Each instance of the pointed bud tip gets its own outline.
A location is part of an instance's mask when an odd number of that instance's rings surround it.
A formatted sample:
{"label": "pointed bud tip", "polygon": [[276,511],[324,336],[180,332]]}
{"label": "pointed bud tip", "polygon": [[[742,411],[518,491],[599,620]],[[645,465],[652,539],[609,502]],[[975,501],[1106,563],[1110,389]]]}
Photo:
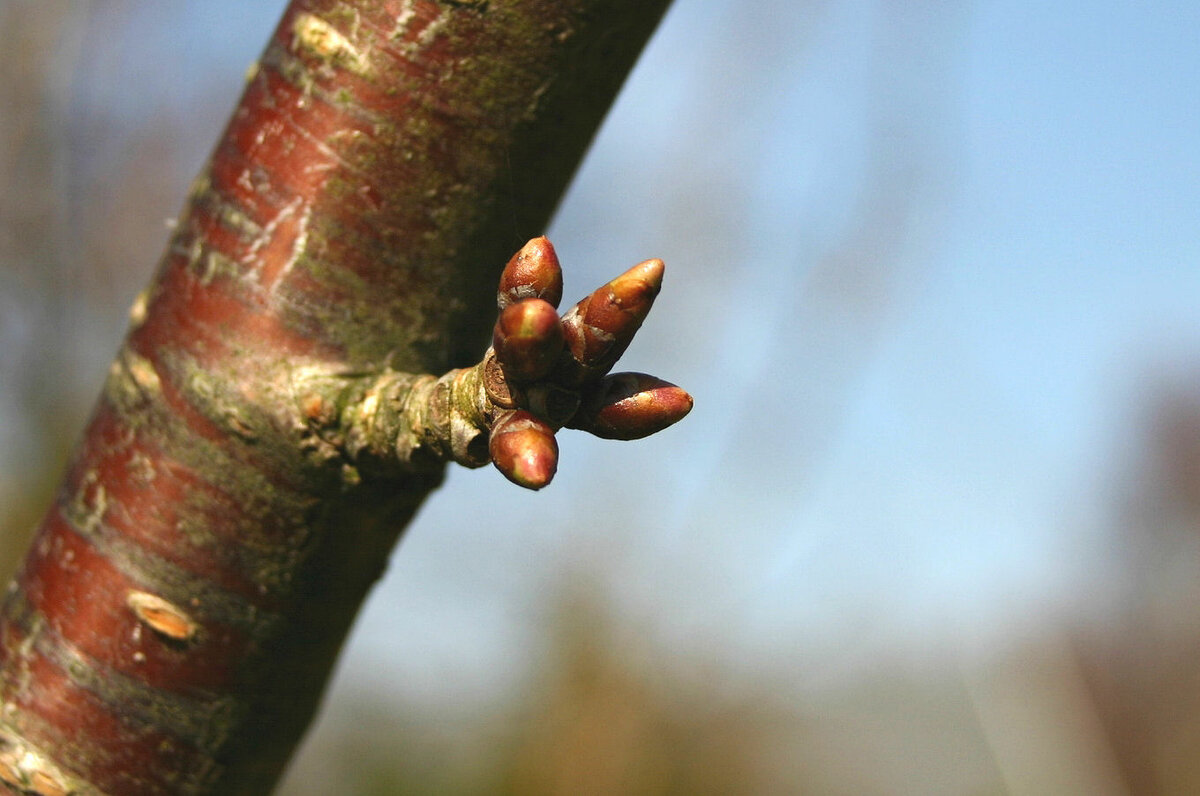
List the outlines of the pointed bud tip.
{"label": "pointed bud tip", "polygon": [[588,377],[599,375],[610,369],[625,350],[651,310],[654,301],[661,288],[664,265],[660,259],[651,259],[640,263],[593,292],[578,303],[562,320],[568,348],[575,360],[589,372]]}
{"label": "pointed bud tip", "polygon": [[661,259],[650,259],[632,267],[605,286],[611,294],[611,299],[624,307],[626,311],[644,316],[649,310],[649,306],[660,291],[665,267]]}
{"label": "pointed bud tip", "polygon": [[562,296],[562,271],[557,255],[550,241],[544,237],[536,237],[527,242],[509,261],[501,275],[497,298],[499,308],[503,309],[517,301],[529,298],[541,298],[557,308]]}
{"label": "pointed bud tip", "polygon": [[640,263],[634,266],[625,273],[630,274],[635,274],[646,283],[660,289],[665,271],[665,263],[660,258],[651,258]]}

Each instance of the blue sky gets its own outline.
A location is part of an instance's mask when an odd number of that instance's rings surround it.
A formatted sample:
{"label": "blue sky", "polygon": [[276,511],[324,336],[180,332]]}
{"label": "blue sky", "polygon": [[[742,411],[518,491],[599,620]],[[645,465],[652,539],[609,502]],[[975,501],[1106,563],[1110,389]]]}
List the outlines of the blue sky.
{"label": "blue sky", "polygon": [[[1143,401],[1162,378],[1200,368],[1200,11],[1195,3],[841,2],[677,0],[600,136],[550,232],[564,260],[569,301],[646,256],[667,260],[666,287],[626,365],[675,380],[696,394],[696,409],[685,423],[651,440],[623,446],[567,435],[556,483],[538,495],[521,493],[491,471],[455,472],[409,533],[363,617],[343,669],[346,683],[387,673],[418,693],[488,694],[499,678],[518,676],[554,597],[573,581],[593,582],[636,625],[671,649],[825,665],[956,642],[965,631],[1002,636],[1031,616],[1067,610],[1091,590],[1130,460]],[[141,115],[153,107],[182,119],[193,154],[178,165],[180,192],[202,162],[282,3],[142,4],[113,35],[128,46],[83,50],[96,60],[76,75],[71,103],[76,113]],[[222,110],[196,119],[192,107],[215,97]],[[97,365],[115,346],[119,317]]]}
{"label": "blue sky", "polygon": [[[568,270],[568,293],[581,293],[642,255],[668,261],[667,287],[629,362],[678,381],[696,394],[695,413],[675,430],[628,448],[567,438],[556,484],[538,496],[515,494],[486,473],[456,473],[403,545],[364,620],[363,662],[424,638],[431,659],[463,670],[462,639],[438,639],[438,627],[478,629],[477,675],[485,681],[520,660],[547,594],[592,568],[610,599],[666,647],[738,660],[754,649],[768,666],[807,660],[814,670],[1004,637],[1035,621],[1066,615],[1099,586],[1124,476],[1130,475],[1143,402],[1159,382],[1200,363],[1200,11],[1190,4],[983,2],[793,4],[678,1],[628,86],[551,230]],[[455,494],[488,501],[486,513],[453,516]],[[578,514],[605,505],[611,522],[553,523]],[[463,561],[463,549],[480,544],[497,554],[486,563]],[[436,665],[413,682],[434,688],[445,670]],[[381,630],[411,622],[402,643]],[[514,524],[482,531],[499,514]]]}

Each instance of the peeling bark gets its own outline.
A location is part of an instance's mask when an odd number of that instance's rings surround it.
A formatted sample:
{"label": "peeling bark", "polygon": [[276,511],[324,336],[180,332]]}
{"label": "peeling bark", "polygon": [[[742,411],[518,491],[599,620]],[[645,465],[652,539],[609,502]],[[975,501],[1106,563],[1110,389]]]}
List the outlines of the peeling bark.
{"label": "peeling bark", "polygon": [[7,597],[0,626],[0,780],[12,793],[257,794],[269,791],[311,719],[338,650],[368,589],[381,573],[397,536],[442,476],[445,458],[420,446],[383,457],[348,417],[382,412],[400,420],[409,394],[437,383],[431,376],[478,360],[494,317],[495,284],[502,265],[526,237],[540,233],[602,117],[669,0],[530,0],[435,2],[428,0],[295,0],[270,40],[209,163],[196,181],[154,280],[132,308],[130,330],[59,492]]}

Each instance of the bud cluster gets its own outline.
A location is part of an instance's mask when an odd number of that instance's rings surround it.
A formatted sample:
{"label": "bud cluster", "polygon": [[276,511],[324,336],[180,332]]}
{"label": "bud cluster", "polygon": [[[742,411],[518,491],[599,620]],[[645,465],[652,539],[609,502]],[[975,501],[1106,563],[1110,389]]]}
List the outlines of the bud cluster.
{"label": "bud cluster", "polygon": [[562,294],[562,271],[552,244],[542,236],[529,241],[507,264],[500,278],[498,297],[500,313],[494,329],[493,344],[481,365],[484,388],[492,407],[488,446],[492,462],[510,481],[535,490],[547,485],[557,469],[558,447],[553,434],[562,426],[582,430],[607,439],[632,440],[653,434],[682,419],[692,408],[692,396],[673,384],[643,373],[609,373],[646,317],[661,287],[664,267],[660,259],[645,260],[585,297],[560,318],[556,309]]}

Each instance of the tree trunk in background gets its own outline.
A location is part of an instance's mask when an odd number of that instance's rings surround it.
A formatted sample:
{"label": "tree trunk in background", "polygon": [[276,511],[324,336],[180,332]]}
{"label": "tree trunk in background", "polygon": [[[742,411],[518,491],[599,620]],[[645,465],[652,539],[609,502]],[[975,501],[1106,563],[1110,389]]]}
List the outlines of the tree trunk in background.
{"label": "tree trunk in background", "polygon": [[154,281],[132,307],[132,327],[59,492],[8,595],[0,631],[0,780],[15,793],[256,794],[269,791],[311,719],[338,650],[400,531],[442,475],[441,461],[406,467],[347,455],[320,431],[348,398],[315,386],[368,375],[437,373],[478,360],[494,318],[495,284],[502,265],[527,236],[540,234],[605,111],[669,0],[295,0],[286,10],[207,169],[198,177]]}

